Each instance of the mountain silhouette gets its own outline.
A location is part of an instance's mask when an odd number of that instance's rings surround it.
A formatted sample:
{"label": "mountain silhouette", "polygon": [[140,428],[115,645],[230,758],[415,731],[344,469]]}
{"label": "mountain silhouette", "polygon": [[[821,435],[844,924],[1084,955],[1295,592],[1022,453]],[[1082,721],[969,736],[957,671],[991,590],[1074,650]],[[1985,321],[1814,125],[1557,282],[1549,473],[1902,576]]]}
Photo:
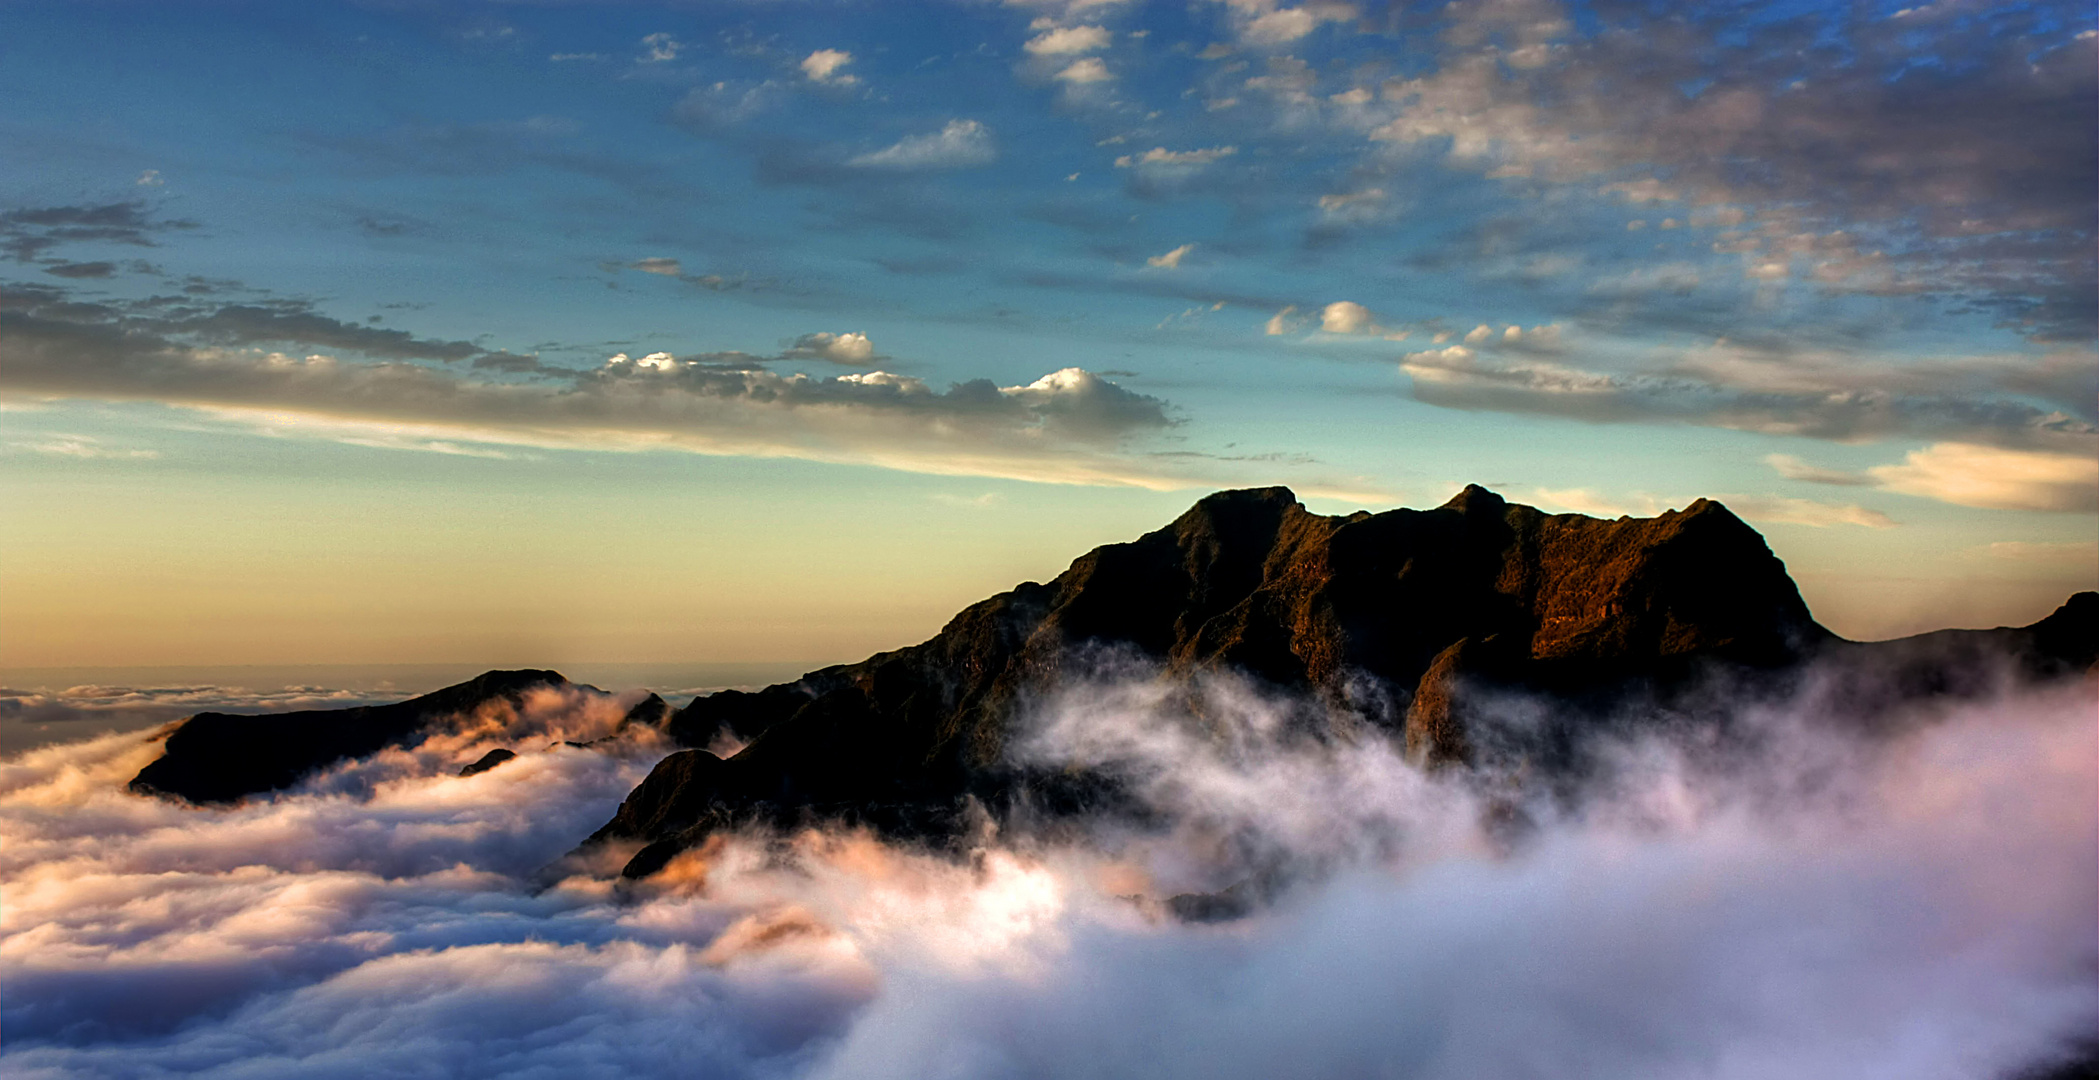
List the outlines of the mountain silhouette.
{"label": "mountain silhouette", "polygon": [[1280,688],[1307,691],[1386,726],[1423,765],[1472,761],[1477,722],[1468,712],[1469,689],[1488,687],[1553,697],[1563,730],[1542,732],[1540,754],[1633,695],[1656,699],[1721,678],[1756,679],[1847,648],[1866,674],[1846,685],[1858,700],[1931,690],[1933,666],[1997,651],[2041,676],[2090,667],[2099,631],[2099,596],[2084,593],[2051,618],[2024,630],[1960,632],[1913,647],[1846,643],[1815,622],[1785,569],[1756,531],[1712,500],[1643,519],[1548,514],[1471,485],[1438,509],[1314,515],[1284,487],[1226,491],[1205,498],[1171,524],[1133,541],[1094,549],[1048,583],[1027,583],[964,609],[932,640],[750,693],[727,691],[696,699],[671,717],[666,730],[689,749],[667,757],[588,843],[647,841],[623,872],[644,877],[716,830],[752,822],[785,827],[820,821],[865,825],[895,836],[943,837],[966,827],[970,805],[1000,809],[1021,800],[1052,814],[1113,797],[1085,776],[1021,774],[1003,755],[1016,707],[1104,657],[1138,659],[1178,672],[1227,667]]}
{"label": "mountain silhouette", "polygon": [[[1308,512],[1285,487],[1224,491],[1205,498],[1163,529],[1088,552],[1048,583],[1027,582],[962,610],[931,640],[753,692],[721,691],[674,710],[652,693],[624,721],[660,727],[685,748],[664,758],[585,845],[641,843],[623,873],[643,877],[719,830],[745,825],[858,824],[894,837],[955,838],[982,812],[1069,813],[1113,803],[1114,787],[1086,774],[1022,770],[1006,752],[1018,711],[1072,678],[1139,668],[1175,676],[1224,669],[1380,725],[1426,768],[1478,762],[1508,747],[1477,703],[1497,692],[1551,699],[1550,721],[1523,734],[1524,762],[1563,767],[1582,734],[1721,685],[1752,695],[1819,661],[1836,710],[1869,723],[1890,704],[1930,694],[1981,695],[2001,680],[2082,674],[2099,658],[2099,594],[2081,593],[2032,627],[1939,632],[1891,642],[1845,642],[1815,622],[1783,565],[1754,529],[1709,499],[1646,519],[1548,514],[1471,485],[1440,508],[1329,516]],[[417,742],[448,719],[567,680],[552,670],[499,671],[395,705],[259,716],[200,713],[171,730],[164,753],[130,783],[136,792],[218,804],[282,789],[334,763]],[[468,776],[506,761],[494,753],[461,771]]]}

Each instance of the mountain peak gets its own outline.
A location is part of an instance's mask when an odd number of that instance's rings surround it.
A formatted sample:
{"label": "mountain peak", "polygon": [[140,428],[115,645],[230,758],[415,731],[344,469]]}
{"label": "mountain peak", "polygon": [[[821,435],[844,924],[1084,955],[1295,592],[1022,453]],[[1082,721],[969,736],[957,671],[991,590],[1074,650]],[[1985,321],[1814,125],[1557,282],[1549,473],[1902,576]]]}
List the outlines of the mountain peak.
{"label": "mountain peak", "polygon": [[1022,784],[1002,751],[1017,706],[1105,652],[1147,660],[1170,672],[1227,667],[1268,683],[1344,703],[1357,686],[1377,684],[1398,709],[1367,718],[1405,735],[1424,758],[1462,758],[1468,753],[1460,687],[1477,681],[1600,700],[1619,686],[1668,686],[1715,664],[1762,668],[1788,664],[1829,634],[1814,623],[1784,567],[1755,532],[1712,502],[1648,519],[1548,515],[1471,484],[1443,507],[1335,517],[1309,513],[1287,487],[1239,489],[1207,495],[1165,528],[1084,554],[1048,584],[1029,583],[966,608],[933,639],[758,692],[700,697],[673,716],[666,730],[687,746],[709,747],[726,735],[747,748],[723,762],[680,754],[675,771],[642,786],[599,835],[652,842],[629,872],[644,875],[677,850],[730,821],[842,819],[907,833],[939,835],[965,795],[994,807],[1016,798]]}

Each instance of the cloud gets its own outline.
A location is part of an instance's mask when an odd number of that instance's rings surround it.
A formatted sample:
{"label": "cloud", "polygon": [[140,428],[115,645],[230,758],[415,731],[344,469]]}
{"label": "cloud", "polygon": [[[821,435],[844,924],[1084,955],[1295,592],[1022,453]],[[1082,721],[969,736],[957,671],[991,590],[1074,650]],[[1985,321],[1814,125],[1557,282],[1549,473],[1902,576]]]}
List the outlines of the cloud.
{"label": "cloud", "polygon": [[1113,75],[1102,60],[1096,57],[1088,57],[1076,61],[1057,72],[1055,79],[1074,86],[1090,85],[1112,81]]}
{"label": "cloud", "polygon": [[1362,305],[1351,301],[1338,301],[1327,305],[1321,312],[1321,330],[1329,333],[1342,334],[1355,334],[1370,331],[1376,327],[1376,320],[1370,311]]}
{"label": "cloud", "polygon": [[660,63],[675,60],[686,46],[668,33],[660,32],[647,35],[641,39],[643,50],[640,61],[646,63]]}
{"label": "cloud", "polygon": [[1945,441],[1907,454],[1901,464],[1875,466],[1866,471],[1885,489],[1966,506],[1994,509],[2086,513],[2099,511],[2099,458],[2089,453],[2051,453]]}
{"label": "cloud", "polygon": [[800,62],[799,67],[807,79],[818,83],[830,85],[850,85],[858,81],[856,76],[844,73],[843,69],[852,63],[854,58],[850,52],[827,48],[814,51]]}
{"label": "cloud", "polygon": [[631,268],[647,273],[673,277],[679,277],[684,275],[680,261],[673,258],[653,257],[637,260],[629,264]]}
{"label": "cloud", "polygon": [[989,128],[976,120],[956,119],[948,122],[938,133],[905,137],[887,148],[852,158],[849,164],[863,168],[910,171],[963,168],[987,165],[996,159],[996,148]]}
{"label": "cloud", "polygon": [[60,246],[73,243],[114,243],[140,247],[157,247],[160,234],[197,228],[195,221],[156,218],[144,201],[132,200],[106,204],[29,207],[0,212],[0,251],[17,261],[29,262]]}
{"label": "cloud", "polygon": [[[169,336],[141,334],[116,321],[78,321],[67,305],[27,303],[27,310],[0,310],[0,393],[19,398],[151,401],[196,410],[245,426],[392,446],[484,453],[510,447],[617,450],[664,449],[874,465],[926,473],[1176,488],[1212,481],[1122,452],[1120,445],[1170,428],[1166,403],[1071,367],[1017,387],[972,379],[939,392],[915,378],[879,372],[824,378],[762,370],[761,358],[732,353],[686,358],[655,352],[636,360],[622,353],[595,370],[536,369],[523,379],[485,380],[407,362],[372,363],[190,344]],[[798,346],[833,363],[872,347],[862,335],[803,338]]]}
{"label": "cloud", "polygon": [[[579,693],[541,695],[425,744],[342,767],[271,798],[210,810],[125,794],[121,785],[159,749],[135,734],[47,748],[0,761],[0,960],[10,1067],[29,1075],[138,1075],[318,1077],[429,1072],[615,1077],[696,1073],[740,1080],[1041,1076],[1260,1078],[1391,1074],[1434,1080],[1525,1074],[1543,1060],[1564,1080],[1710,1074],[1750,1077],[2002,1077],[2064,1054],[2099,1018],[2089,914],[2099,897],[2089,688],[1940,706],[1882,746],[1857,742],[1812,696],[1688,720],[1733,733],[1737,753],[1661,736],[1604,747],[1592,786],[1556,799],[1412,768],[1389,739],[1354,728],[1306,738],[1323,707],[1215,676],[1185,689],[1141,674],[1066,686],[1014,732],[1030,761],[1109,770],[1147,814],[1141,829],[1092,820],[1062,837],[988,837],[965,857],[947,858],[845,830],[733,837],[640,885],[614,885],[614,860],[562,860],[668,748],[640,739],[579,751],[556,742],[607,731],[623,701]],[[1264,869],[1272,895],[1239,921],[1209,926],[1175,920],[1168,897],[1249,882]],[[457,768],[498,746],[519,758],[468,779]]]}
{"label": "cloud", "polygon": [[1112,42],[1112,33],[1103,27],[1095,25],[1048,28],[1026,42],[1023,47],[1030,54],[1052,56],[1078,55],[1106,49]]}
{"label": "cloud", "polygon": [[1264,331],[1267,336],[1281,336],[1290,332],[1303,321],[1295,317],[1298,309],[1294,304],[1281,309],[1266,322]]}
{"label": "cloud", "polygon": [[1149,267],[1156,268],[1171,269],[1178,268],[1184,256],[1194,250],[1198,245],[1190,243],[1181,245],[1165,253],[1147,258],[1146,262]]}
{"label": "cloud", "polygon": [[105,261],[76,263],[58,263],[45,266],[44,272],[51,275],[71,279],[105,279],[115,276],[117,269],[116,263]]}
{"label": "cloud", "polygon": [[0,687],[0,755],[11,755],[46,744],[74,741],[109,732],[134,731],[204,711],[251,713],[345,708],[403,700],[411,694],[368,689],[350,690],[304,685],[264,688],[204,684],[171,686],[118,686],[96,685],[29,689]]}
{"label": "cloud", "polygon": [[[1745,234],[1767,249],[1803,238],[1843,235],[1849,250],[1745,261],[1741,273],[1774,283],[1798,276],[1830,292],[1925,293],[1961,298],[2038,340],[2090,341],[2099,312],[2090,244],[2099,161],[2092,134],[2099,83],[2083,49],[2067,46],[2071,21],[2049,4],[2000,18],[1934,21],[1817,18],[1745,26],[1727,10],[1689,11],[1664,19],[1622,9],[1592,29],[1578,28],[1565,6],[1546,0],[1462,0],[1449,6],[1434,70],[1387,81],[1373,142],[1432,154],[1485,175],[1558,185],[1646,205],[1680,203],[1702,215],[1722,207],[1751,226]],[[1842,49],[1794,51],[1799,63],[1775,68],[1759,60],[1819,32],[1844,41]],[[1407,157],[1379,158],[1366,165],[1399,168]],[[1960,64],[1920,63],[1922,57],[1962,56]]]}
{"label": "cloud", "polygon": [[120,449],[106,446],[92,436],[64,434],[33,440],[11,442],[6,444],[10,448],[37,454],[85,459],[141,460],[159,458],[159,451],[146,449]]}
{"label": "cloud", "polygon": [[1351,5],[1329,2],[1312,2],[1293,7],[1282,6],[1274,0],[1223,0],[1231,13],[1238,38],[1244,44],[1263,47],[1289,44],[1310,34],[1323,23],[1347,21],[1356,18],[1356,9]]}
{"label": "cloud", "polygon": [[1897,522],[1884,513],[1851,504],[1840,504],[1791,497],[1746,495],[1724,495],[1719,500],[1740,516],[1752,522],[1793,524],[1819,528],[1841,525],[1858,526],[1877,529],[1895,527]]}
{"label": "cloud", "polygon": [[1819,484],[1838,486],[1870,486],[1876,482],[1867,474],[1828,469],[1811,465],[1792,455],[1780,454],[1770,454],[1764,459],[1779,475],[1787,479]]}
{"label": "cloud", "polygon": [[1447,407],[1559,416],[1599,423],[1650,422],[1683,423],[1850,442],[1898,438],[1927,438],[2069,454],[2094,444],[2099,427],[2070,413],[2033,404],[2038,394],[2085,412],[2092,406],[2069,399],[2092,373],[2063,362],[1992,356],[1897,360],[1722,342],[1681,353],[1676,360],[1643,370],[1616,372],[1570,363],[1570,354],[1595,353],[1593,343],[1571,347],[1532,328],[1516,339],[1483,324],[1466,335],[1468,344],[1406,354],[1401,362],[1417,399]]}
{"label": "cloud", "polygon": [[1352,301],[1336,301],[1325,306],[1320,314],[1320,329],[1323,333],[1338,335],[1374,335],[1389,341],[1403,341],[1411,335],[1410,330],[1382,325],[1375,314],[1363,305]]}
{"label": "cloud", "polygon": [[1181,151],[1174,151],[1159,147],[1134,155],[1119,156],[1115,161],[1117,168],[1157,170],[1193,170],[1200,169],[1239,152],[1236,146],[1220,146],[1210,148]]}
{"label": "cloud", "polygon": [[782,356],[789,358],[802,358],[819,359],[850,366],[863,365],[876,357],[875,349],[866,334],[858,332],[835,333],[819,332],[800,336]]}

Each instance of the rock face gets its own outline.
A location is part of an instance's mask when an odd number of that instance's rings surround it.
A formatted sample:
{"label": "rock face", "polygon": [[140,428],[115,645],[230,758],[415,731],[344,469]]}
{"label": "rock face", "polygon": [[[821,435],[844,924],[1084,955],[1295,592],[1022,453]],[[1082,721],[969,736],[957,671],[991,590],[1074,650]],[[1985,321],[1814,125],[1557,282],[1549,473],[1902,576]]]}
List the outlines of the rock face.
{"label": "rock face", "polygon": [[[841,820],[919,836],[958,826],[957,807],[965,794],[993,807],[1013,795],[1018,778],[1000,762],[1012,709],[1022,696],[1107,649],[1183,670],[1219,666],[1340,700],[1365,683],[1383,687],[1404,711],[1382,717],[1422,760],[1464,759],[1469,752],[1454,686],[1476,680],[1577,698],[1681,682],[1715,665],[1754,670],[1790,666],[1831,641],[1762,537],[1719,504],[1704,500],[1654,518],[1608,520],[1544,513],[1471,486],[1440,508],[1332,517],[1310,513],[1283,487],[1212,494],[1162,530],[1085,554],[1049,584],[1028,583],[964,609],[932,640],[753,693],[725,692],[698,699],[671,717],[667,731],[690,748],[745,745],[725,761],[702,748],[672,754],[592,840],[646,839],[626,873],[645,876],[716,828],[743,821]],[[1087,793],[1034,777],[1030,798],[1084,801]]]}
{"label": "rock face", "polygon": [[136,793],[174,796],[199,804],[230,803],[246,796],[284,789],[317,770],[347,759],[368,756],[390,746],[406,745],[441,718],[470,712],[491,701],[505,699],[516,705],[528,691],[541,687],[571,685],[561,674],[547,670],[490,671],[472,680],[391,705],[267,715],[238,715],[212,712],[198,713],[168,735],[164,756],[146,766],[128,786]]}
{"label": "rock face", "polygon": [[516,758],[516,753],[503,747],[490,750],[475,761],[461,768],[457,775],[462,778],[474,776],[493,769]]}

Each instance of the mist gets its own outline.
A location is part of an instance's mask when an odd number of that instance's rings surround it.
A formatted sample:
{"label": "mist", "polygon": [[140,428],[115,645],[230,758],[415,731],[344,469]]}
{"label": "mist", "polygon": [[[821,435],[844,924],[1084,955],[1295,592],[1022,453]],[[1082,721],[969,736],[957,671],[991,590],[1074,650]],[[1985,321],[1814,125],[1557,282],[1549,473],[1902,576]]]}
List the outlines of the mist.
{"label": "mist", "polygon": [[[273,797],[218,809],[129,795],[123,784],[160,751],[152,733],[112,734],[0,758],[0,1074],[12,1077],[648,1076],[795,1077],[1748,1077],[1996,1080],[2067,1054],[2099,1024],[2099,748],[2092,681],[1928,707],[1872,740],[1855,734],[1814,695],[1729,711],[1727,722],[1601,744],[1578,792],[1533,783],[1520,768],[1420,771],[1379,730],[1223,675],[1187,685],[1131,670],[1074,685],[1023,714],[1012,751],[1023,764],[1081,766],[1116,776],[1142,810],[1053,828],[1018,820],[986,829],[965,854],[929,852],[845,830],[722,837],[638,884],[617,879],[626,850],[569,855],[670,748],[648,730],[610,736],[626,698],[555,690],[467,719],[419,746],[336,767]],[[1189,895],[1230,898],[1229,918],[1181,919]],[[470,778],[457,770],[497,746],[521,756]],[[1506,702],[1510,724],[1539,704]]]}

